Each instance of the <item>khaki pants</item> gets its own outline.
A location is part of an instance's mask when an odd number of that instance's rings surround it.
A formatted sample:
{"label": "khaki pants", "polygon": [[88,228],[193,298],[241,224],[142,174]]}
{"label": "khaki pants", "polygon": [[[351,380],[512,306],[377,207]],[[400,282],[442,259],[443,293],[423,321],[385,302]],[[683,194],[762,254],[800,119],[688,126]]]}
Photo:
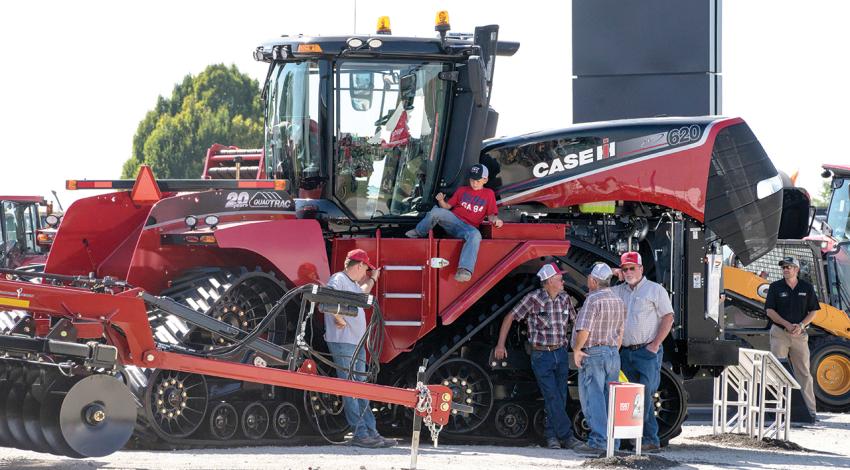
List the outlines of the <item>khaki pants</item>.
{"label": "khaki pants", "polygon": [[810,354],[808,344],[808,334],[804,332],[798,336],[794,336],[781,327],[774,324],[770,330],[770,350],[779,359],[789,359],[794,371],[794,377],[800,384],[803,399],[809,412],[814,415],[816,408],[812,376],[810,372]]}

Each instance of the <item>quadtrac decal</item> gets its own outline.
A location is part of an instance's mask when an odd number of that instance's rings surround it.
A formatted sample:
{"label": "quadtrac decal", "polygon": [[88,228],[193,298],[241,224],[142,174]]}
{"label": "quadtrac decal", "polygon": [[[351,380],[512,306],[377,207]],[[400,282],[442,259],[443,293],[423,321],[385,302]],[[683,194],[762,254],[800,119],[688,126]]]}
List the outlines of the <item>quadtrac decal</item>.
{"label": "quadtrac decal", "polygon": [[250,208],[253,209],[293,209],[293,200],[286,198],[275,192],[271,191],[259,191],[252,194],[243,190],[243,192],[229,192],[226,197],[225,208],[234,209]]}

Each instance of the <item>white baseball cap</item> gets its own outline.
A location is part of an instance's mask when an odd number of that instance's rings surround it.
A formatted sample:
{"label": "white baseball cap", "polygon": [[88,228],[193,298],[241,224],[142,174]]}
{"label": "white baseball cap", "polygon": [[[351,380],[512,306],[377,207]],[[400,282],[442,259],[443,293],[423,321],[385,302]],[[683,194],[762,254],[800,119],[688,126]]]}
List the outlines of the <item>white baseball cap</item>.
{"label": "white baseball cap", "polygon": [[557,265],[553,262],[554,263],[549,263],[543,266],[538,270],[537,275],[541,281],[545,281],[553,276],[565,273],[559,269]]}
{"label": "white baseball cap", "polygon": [[595,263],[589,275],[600,280],[607,281],[613,275],[613,271],[607,264],[601,262]]}

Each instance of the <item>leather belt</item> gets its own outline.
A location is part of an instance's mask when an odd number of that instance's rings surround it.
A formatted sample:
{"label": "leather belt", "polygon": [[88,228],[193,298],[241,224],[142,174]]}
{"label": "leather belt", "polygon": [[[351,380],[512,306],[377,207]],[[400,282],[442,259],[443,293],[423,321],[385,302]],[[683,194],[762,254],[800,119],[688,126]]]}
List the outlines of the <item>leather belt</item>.
{"label": "leather belt", "polygon": [[628,349],[633,351],[636,350],[643,348],[649,344],[650,343],[642,343],[644,344],[632,345],[623,345],[622,348]]}
{"label": "leather belt", "polygon": [[554,351],[563,347],[564,346],[563,344],[553,345],[536,345],[532,344],[532,349],[536,351],[545,351],[549,352]]}

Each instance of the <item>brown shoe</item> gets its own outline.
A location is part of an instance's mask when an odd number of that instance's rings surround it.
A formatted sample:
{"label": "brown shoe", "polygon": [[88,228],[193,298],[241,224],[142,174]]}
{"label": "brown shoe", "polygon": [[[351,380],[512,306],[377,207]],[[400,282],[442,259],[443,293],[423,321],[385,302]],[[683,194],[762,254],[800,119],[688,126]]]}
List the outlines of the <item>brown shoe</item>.
{"label": "brown shoe", "polygon": [[461,268],[459,268],[455,274],[454,279],[458,282],[467,282],[471,279],[472,275],[473,274],[469,271],[465,269]]}
{"label": "brown shoe", "polygon": [[657,445],[653,444],[642,444],[641,447],[641,453],[655,453],[660,451],[661,447]]}

